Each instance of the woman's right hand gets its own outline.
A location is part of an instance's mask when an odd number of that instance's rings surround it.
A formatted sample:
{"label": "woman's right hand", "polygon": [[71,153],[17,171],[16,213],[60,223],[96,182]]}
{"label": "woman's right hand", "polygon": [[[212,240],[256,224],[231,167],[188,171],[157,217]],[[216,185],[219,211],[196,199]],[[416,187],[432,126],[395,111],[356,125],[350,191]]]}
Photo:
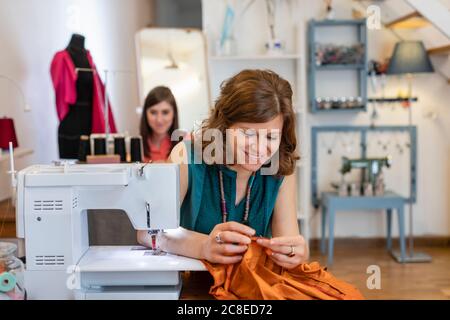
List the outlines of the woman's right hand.
{"label": "woman's right hand", "polygon": [[[217,224],[205,240],[202,246],[202,252],[205,259],[212,263],[231,264],[239,262],[241,260],[251,241],[251,237],[255,234],[255,230],[243,224],[232,221],[224,223]],[[221,241],[221,244],[217,240],[218,234]]]}

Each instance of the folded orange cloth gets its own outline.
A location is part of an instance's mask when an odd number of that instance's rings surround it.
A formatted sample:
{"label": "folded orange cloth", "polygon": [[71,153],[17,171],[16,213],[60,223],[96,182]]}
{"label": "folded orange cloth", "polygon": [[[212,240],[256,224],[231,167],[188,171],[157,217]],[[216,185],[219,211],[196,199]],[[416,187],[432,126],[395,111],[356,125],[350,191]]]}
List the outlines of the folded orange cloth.
{"label": "folded orange cloth", "polygon": [[297,267],[289,270],[279,266],[268,257],[263,246],[258,245],[254,238],[240,263],[227,265],[211,263],[205,260],[201,260],[215,280],[209,292],[217,299],[222,300],[249,299],[254,300],[303,300],[310,299],[333,300],[353,300],[364,299],[361,293],[353,286],[336,278],[317,262],[301,264]]}

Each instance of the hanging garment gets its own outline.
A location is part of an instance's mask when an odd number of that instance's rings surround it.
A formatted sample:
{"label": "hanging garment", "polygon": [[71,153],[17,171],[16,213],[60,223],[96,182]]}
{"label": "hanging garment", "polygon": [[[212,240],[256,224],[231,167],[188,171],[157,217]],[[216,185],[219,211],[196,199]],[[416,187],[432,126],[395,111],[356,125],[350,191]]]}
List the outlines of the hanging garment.
{"label": "hanging garment", "polygon": [[[58,144],[59,154],[61,159],[75,159],[79,158],[80,144],[80,139],[82,135],[91,135],[92,119],[93,87],[93,72],[78,72],[78,76],[76,82],[76,103],[69,105],[69,111],[60,122],[58,128]],[[70,56],[75,68],[92,69],[86,52],[83,48],[77,47],[73,47],[69,45],[66,49]]]}
{"label": "hanging garment", "polygon": [[211,263],[207,261],[202,261],[214,279],[214,283],[209,292],[218,300],[234,300],[238,299],[253,300],[307,300],[311,299],[330,300],[355,300],[364,299],[361,293],[356,288],[349,284],[337,279],[316,262],[301,264],[296,268],[288,270],[278,265],[266,255],[266,249],[256,243],[256,238],[253,238],[251,243],[243,258],[239,263],[227,265]]}
{"label": "hanging garment", "polygon": [[[51,63],[51,70],[50,70],[52,81],[55,91],[56,103],[56,107],[59,120],[61,121],[65,118],[69,111],[70,106],[76,102],[77,98],[77,92],[76,83],[78,76],[75,66],[67,50],[63,50],[56,53]],[[93,87],[92,110],[92,125],[91,127],[92,133],[105,133],[104,112],[104,87],[90,53],[87,49],[86,51],[91,69],[93,69]],[[108,102],[108,117],[110,133],[117,133],[116,127],[109,100]]]}

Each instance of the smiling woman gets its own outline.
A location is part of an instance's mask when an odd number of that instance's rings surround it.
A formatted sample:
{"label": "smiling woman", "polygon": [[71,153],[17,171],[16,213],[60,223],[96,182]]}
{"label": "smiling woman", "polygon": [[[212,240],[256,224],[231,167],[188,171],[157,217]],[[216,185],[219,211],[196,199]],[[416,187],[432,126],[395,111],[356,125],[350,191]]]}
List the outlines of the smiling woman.
{"label": "smiling woman", "polygon": [[[295,161],[299,158],[296,152],[295,120],[292,105],[292,91],[289,83],[274,72],[262,70],[244,70],[228,80],[221,87],[221,93],[211,114],[191,141],[184,141],[176,146],[169,159],[180,164],[181,213],[179,229],[158,234],[157,246],[164,251],[201,259],[214,279],[210,292],[218,299],[362,299],[361,293],[356,288],[335,278],[316,262],[309,264],[309,249],[307,243],[299,233],[296,214],[296,188],[294,175]],[[151,240],[147,232],[137,232],[140,244],[149,245]],[[271,164],[272,172],[268,174],[262,167],[269,162],[275,162],[275,166]],[[203,157],[204,153],[213,155],[207,162]],[[239,159],[239,152],[244,156]]]}
{"label": "smiling woman", "polygon": [[[295,131],[295,116],[292,105],[292,90],[290,84],[274,72],[258,70],[244,70],[222,84],[220,96],[216,102],[216,106],[210,118],[205,121],[202,128],[203,134],[209,129],[217,129],[221,131],[224,139],[235,142],[224,144],[227,149],[224,153],[229,160],[229,151],[234,156],[232,162],[236,162],[240,151],[247,156],[242,166],[250,171],[257,171],[264,162],[277,155],[279,162],[279,167],[276,172],[279,175],[290,175],[294,172],[295,162],[299,158],[295,151],[297,141]],[[255,166],[251,167],[250,157],[258,161]],[[211,141],[204,140],[203,149],[207,148]],[[258,148],[265,145],[267,149]],[[231,135],[232,139],[228,139]]]}
{"label": "smiling woman", "polygon": [[[288,82],[272,71],[258,70],[244,70],[228,80],[221,87],[221,94],[210,117],[204,122],[200,131],[194,135],[194,141],[185,141],[177,145],[171,153],[170,160],[180,164],[181,212],[180,222],[181,226],[177,231],[169,231],[159,236],[157,245],[164,251],[206,260],[215,263],[233,264],[241,260],[254,235],[273,236],[276,244],[265,243],[266,247],[276,253],[270,257],[276,264],[286,268],[293,268],[308,259],[309,251],[306,243],[299,233],[296,215],[295,179],[294,175],[295,161],[300,158],[296,153],[295,120],[292,104],[292,89]],[[202,158],[203,151],[212,143],[201,138],[210,130],[218,131],[222,146],[231,152],[223,154],[232,161],[205,162]],[[138,232],[139,243],[149,246],[151,237],[145,232]],[[263,166],[272,161],[276,164],[271,175],[263,171]],[[239,152],[244,154],[243,161],[237,161]],[[226,139],[227,133],[232,139]]]}

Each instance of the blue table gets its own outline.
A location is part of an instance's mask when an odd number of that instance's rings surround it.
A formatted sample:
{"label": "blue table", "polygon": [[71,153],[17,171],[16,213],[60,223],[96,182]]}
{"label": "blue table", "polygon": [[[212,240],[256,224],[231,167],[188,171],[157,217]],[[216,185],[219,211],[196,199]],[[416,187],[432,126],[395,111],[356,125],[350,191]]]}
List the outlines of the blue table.
{"label": "blue table", "polygon": [[322,213],[321,232],[322,230],[321,245],[321,250],[324,255],[326,251],[326,224],[328,219],[328,264],[331,265],[333,261],[335,216],[337,211],[364,210],[371,210],[382,209],[386,210],[387,218],[387,250],[391,252],[392,248],[391,228],[392,220],[392,211],[396,210],[398,216],[398,220],[400,244],[401,262],[405,261],[406,250],[405,243],[404,208],[407,199],[391,191],[387,191],[383,196],[340,196],[336,193],[332,192],[323,192],[321,201]]}

